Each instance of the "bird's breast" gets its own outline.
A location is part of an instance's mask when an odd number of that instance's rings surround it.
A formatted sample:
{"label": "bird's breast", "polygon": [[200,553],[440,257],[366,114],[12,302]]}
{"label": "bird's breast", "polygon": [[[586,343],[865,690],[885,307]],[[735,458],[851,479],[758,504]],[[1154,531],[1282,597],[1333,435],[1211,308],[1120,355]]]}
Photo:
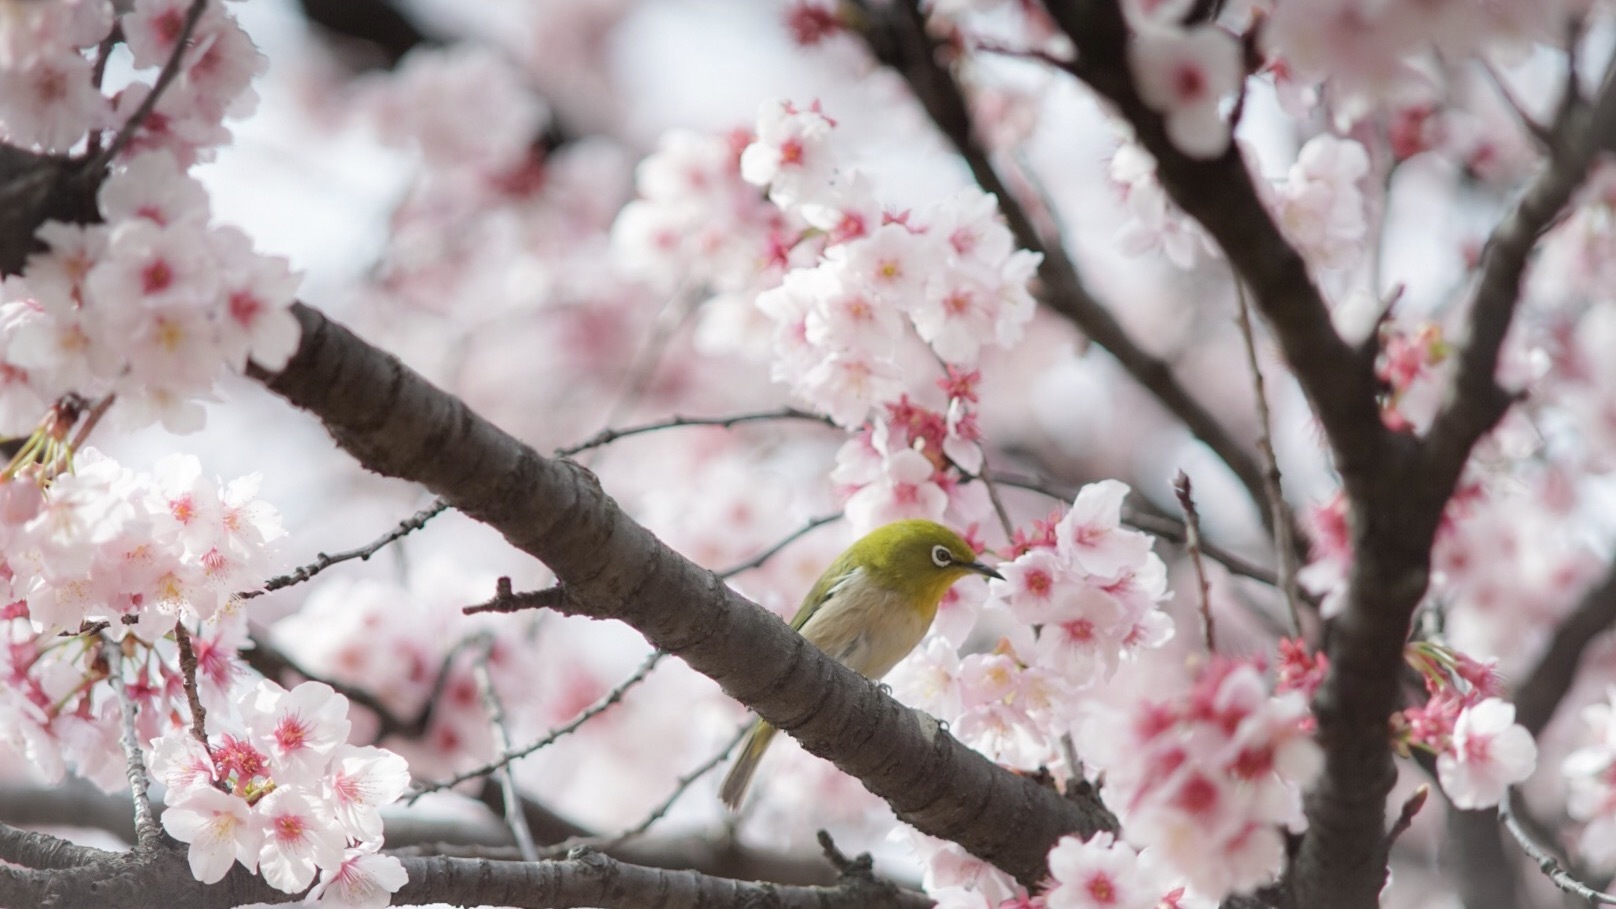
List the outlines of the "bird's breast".
{"label": "bird's breast", "polygon": [[814,614],[801,630],[803,636],[835,659],[869,678],[880,679],[919,643],[929,628],[935,610],[918,609],[900,593],[876,585],[861,576],[842,586]]}

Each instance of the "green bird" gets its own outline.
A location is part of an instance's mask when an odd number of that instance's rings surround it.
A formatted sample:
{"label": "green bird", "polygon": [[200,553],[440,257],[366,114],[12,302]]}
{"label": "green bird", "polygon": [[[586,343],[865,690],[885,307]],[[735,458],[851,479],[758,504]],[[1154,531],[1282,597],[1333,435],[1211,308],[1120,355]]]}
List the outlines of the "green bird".
{"label": "green bird", "polygon": [[[826,568],[806,596],[791,623],[792,628],[831,657],[868,678],[880,679],[919,643],[931,625],[943,596],[956,581],[971,573],[1003,579],[993,568],[978,561],[972,547],[954,531],[927,519],[898,520],[874,530],[851,545]],[[732,811],[738,808],[760,761],[777,730],[760,718],[749,732],[742,751],[721,785],[720,798]]]}

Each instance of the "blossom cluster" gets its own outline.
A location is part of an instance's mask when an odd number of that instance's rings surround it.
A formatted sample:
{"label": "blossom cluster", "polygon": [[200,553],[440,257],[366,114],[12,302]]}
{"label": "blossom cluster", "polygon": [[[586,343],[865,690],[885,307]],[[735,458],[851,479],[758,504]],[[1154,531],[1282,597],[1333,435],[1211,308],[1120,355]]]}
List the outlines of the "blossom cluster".
{"label": "blossom cluster", "polygon": [[974,370],[965,374],[948,366],[949,377],[935,383],[948,397],[942,410],[931,409],[903,395],[857,431],[839,448],[830,480],[847,494],[846,515],[855,530],[862,533],[891,521],[908,518],[946,519],[957,526],[967,526],[987,511],[982,484],[961,484],[960,473],[970,476],[979,471],[984,460],[978,442],[981,433],[975,421],[976,386],[981,374]]}
{"label": "blossom cluster", "polygon": [[1515,722],[1515,707],[1501,698],[1502,689],[1492,662],[1478,661],[1440,645],[1417,641],[1406,648],[1407,660],[1424,678],[1429,698],[1425,704],[1403,710],[1397,724],[1404,747],[1418,747],[1437,754],[1438,779],[1454,806],[1465,809],[1487,808],[1499,804],[1509,786],[1526,779],[1536,767],[1537,750],[1530,734]]}
{"label": "blossom cluster", "polygon": [[39,633],[76,632],[84,622],[104,621],[148,641],[167,632],[179,618],[196,624],[210,620],[229,603],[235,591],[257,586],[268,573],[270,543],[283,534],[275,509],[257,499],[258,478],[255,474],[226,484],[202,476],[199,461],[188,455],[168,455],[151,475],[133,472],[89,447],[78,453],[72,472],[60,474],[43,485],[24,472],[0,484],[0,567],[4,567],[3,599],[31,620]]}
{"label": "blossom cluster", "polygon": [[1561,770],[1569,785],[1567,809],[1572,818],[1584,824],[1576,841],[1582,860],[1602,870],[1616,868],[1616,687],[1606,689],[1605,699],[1586,706],[1581,714],[1586,730],[1586,743],[1565,758]]}
{"label": "blossom cluster", "polygon": [[1123,4],[1134,33],[1128,45],[1128,59],[1142,102],[1162,115],[1169,140],[1187,155],[1197,158],[1214,158],[1223,154],[1230,145],[1231,128],[1219,108],[1224,100],[1234,94],[1244,77],[1242,56],[1238,40],[1219,24],[1203,22],[1185,26],[1191,6],[1190,0],[1168,0],[1164,2],[1134,2]]}
{"label": "blossom cluster", "polygon": [[1116,810],[1131,841],[1147,846],[1197,892],[1214,898],[1262,884],[1281,868],[1286,854],[1281,828],[1300,832],[1305,826],[1300,794],[1322,765],[1322,754],[1310,735],[1313,721],[1303,694],[1295,690],[1273,695],[1253,662],[1218,659],[1203,668],[1186,698],[1147,697],[1126,709],[1097,710],[1082,729],[1087,756],[1105,775],[1108,803]]}
{"label": "blossom cluster", "polygon": [[386,749],[348,745],[348,700],[320,682],[305,682],[290,691],[263,680],[247,697],[238,700],[235,723],[213,723],[228,730],[212,733],[205,745],[184,729],[174,729],[152,742],[152,771],[168,788],[162,824],[171,835],[187,844],[191,872],[202,883],[217,883],[237,862],[285,893],[305,890],[318,872],[321,881],[309,895],[325,904],[360,907],[383,906],[407,880],[399,859],[379,854],[383,831],[380,809],[396,800],[409,785],[406,761]]}
{"label": "blossom cluster", "polygon": [[846,427],[859,427],[875,410],[897,402],[909,389],[910,376],[924,375],[928,358],[964,369],[974,368],[984,347],[1008,348],[1019,341],[1035,306],[1028,289],[1040,256],[1016,248],[1010,231],[998,219],[996,200],[978,190],[966,190],[918,212],[885,209],[861,174],[841,168],[829,138],[836,124],[818,108],[779,103],[763,107],[754,141],[740,154],[741,175],[751,184],[768,187],[769,197],[786,212],[798,215],[813,231],[801,239],[819,241],[812,265],[787,271],[779,286],[758,296],[757,306],[774,321],[774,378],[790,385],[795,394]]}
{"label": "blossom cluster", "polygon": [[119,394],[127,415],[130,405],[179,432],[200,428],[204,414],[197,399],[207,395],[224,368],[241,371],[250,357],[271,370],[283,366],[298,344],[299,328],[289,308],[299,281],[283,259],[257,254],[247,236],[234,228],[211,224],[207,193],[167,149],[128,158],[103,184],[97,198],[106,223],[83,225],[47,222],[37,233],[49,249],[29,257],[23,276],[6,279],[0,290],[0,433],[25,433],[48,404],[70,392],[90,397]]}
{"label": "blossom cluster", "polygon": [[[155,75],[176,53],[193,0],[141,0],[116,7],[108,0],[63,0],[54,3],[26,4],[9,10],[0,25],[0,138],[10,144],[50,152],[69,152],[94,131],[124,126],[150,95],[152,84],[134,80],[109,97],[99,88],[96,62],[86,57],[117,27],[137,69]],[[208,0],[191,32],[174,77],[130,141],[129,149],[167,148],[186,166],[210,155],[212,149],[230,139],[221,121],[250,114],[257,101],[249,85],[267,63],[220,0]]]}
{"label": "blossom cluster", "polygon": [[1076,836],[1061,837],[1048,854],[1049,879],[1033,893],[1005,873],[954,844],[906,830],[896,837],[910,847],[923,862],[923,887],[940,909],[1182,909],[1212,904],[1194,896],[1171,870],[1162,866],[1151,849],[1139,850],[1110,833],[1096,833],[1086,841]]}
{"label": "blossom cluster", "polygon": [[[1158,608],[1167,595],[1165,565],[1152,550],[1149,536],[1120,526],[1120,508],[1128,487],[1114,480],[1084,487],[1064,517],[1041,524],[1018,541],[1023,554],[999,567],[1006,580],[990,582],[987,610],[1009,619],[1008,632],[992,651],[961,656],[946,638],[935,636],[890,678],[895,693],[946,721],[960,739],[1001,763],[1027,769],[1065,765],[1059,739],[1071,730],[1083,705],[1081,693],[1109,679],[1123,660],[1164,644],[1174,632],[1170,619]],[[970,627],[952,628],[952,639],[962,643]]]}
{"label": "blossom cluster", "polygon": [[[25,434],[48,406],[69,392],[92,398],[115,394],[124,402],[118,414],[134,425],[159,417],[170,430],[193,430],[202,424],[201,398],[207,396],[222,369],[242,370],[250,357],[271,370],[283,366],[298,342],[298,325],[289,310],[298,281],[282,259],[259,255],[241,231],[211,223],[207,195],[187,169],[229,138],[223,118],[248,114],[256,101],[249,84],[265,60],[219,0],[205,2],[183,49],[179,45],[194,4],[189,0],[139,0],[117,17],[108,0],[67,0],[10,8],[0,25],[0,140],[49,152],[65,152],[88,143],[89,152],[116,142],[120,153],[97,195],[100,224],[44,223],[35,236],[46,249],[29,257],[22,274],[0,283],[0,434]],[[138,70],[155,71],[178,54],[176,74],[147,116],[136,124],[130,120],[154,88],[136,80],[109,98],[97,87],[104,62],[85,56],[115,28]]]}
{"label": "blossom cluster", "polygon": [[6,647],[0,649],[0,673],[6,680],[0,739],[55,779],[69,762],[100,785],[117,786],[120,775],[94,753],[97,746],[116,748],[116,708],[101,683],[109,673],[98,647],[102,634],[129,647],[158,651],[140,677],[125,681],[153,735],[163,718],[179,723],[184,695],[171,633],[178,621],[192,630],[200,694],[206,701],[223,701],[237,669],[233,656],[246,639],[244,623],[231,601],[236,591],[256,587],[268,573],[273,542],[283,533],[275,510],[257,498],[257,475],[226,483],[204,477],[195,457],[174,454],[160,461],[153,474],[134,473],[89,447],[78,453],[73,468],[42,484],[28,471],[0,483],[0,599]]}

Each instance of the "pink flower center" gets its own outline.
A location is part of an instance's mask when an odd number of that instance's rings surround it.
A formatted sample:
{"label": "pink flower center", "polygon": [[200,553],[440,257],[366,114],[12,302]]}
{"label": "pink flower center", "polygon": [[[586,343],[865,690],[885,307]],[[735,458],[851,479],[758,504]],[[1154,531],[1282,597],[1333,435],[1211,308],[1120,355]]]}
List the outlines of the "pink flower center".
{"label": "pink flower center", "polygon": [[247,291],[238,291],[231,294],[228,301],[229,312],[232,319],[240,325],[249,326],[256,322],[259,315],[265,308],[263,301],[253,294]]}
{"label": "pink flower center", "polygon": [[165,260],[159,259],[145,266],[140,275],[143,292],[149,294],[160,292],[169,288],[174,280],[174,273],[172,268]]}
{"label": "pink flower center", "polygon": [[1207,91],[1207,81],[1205,73],[1198,67],[1193,65],[1182,65],[1176,71],[1174,80],[1175,92],[1184,104],[1203,99]]}
{"label": "pink flower center", "polygon": [[1175,803],[1188,813],[1200,815],[1208,813],[1214,808],[1218,800],[1218,791],[1216,786],[1204,777],[1198,775],[1192,777],[1181,786]]}
{"label": "pink flower center", "polygon": [[274,737],[283,752],[293,752],[304,748],[311,733],[307,723],[301,717],[294,715],[287,715],[280,720],[275,729]]}
{"label": "pink flower center", "polygon": [[1093,621],[1086,619],[1079,619],[1061,623],[1060,627],[1067,640],[1073,642],[1087,643],[1093,641],[1095,637],[1095,627]]}
{"label": "pink flower center", "polygon": [[273,822],[274,834],[276,839],[284,843],[296,842],[302,840],[305,836],[307,828],[305,821],[302,817],[294,815],[282,815],[275,818]]}
{"label": "pink flower center", "polygon": [[1087,889],[1094,902],[1099,905],[1108,905],[1116,902],[1117,893],[1115,885],[1108,875],[1101,873],[1097,873],[1088,882]]}

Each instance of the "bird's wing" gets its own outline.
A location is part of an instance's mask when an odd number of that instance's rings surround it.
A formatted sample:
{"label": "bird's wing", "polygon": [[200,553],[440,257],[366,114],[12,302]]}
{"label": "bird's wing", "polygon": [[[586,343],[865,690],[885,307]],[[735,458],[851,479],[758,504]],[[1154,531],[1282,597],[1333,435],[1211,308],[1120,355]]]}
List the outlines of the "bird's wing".
{"label": "bird's wing", "polygon": [[800,632],[820,607],[860,574],[861,569],[853,564],[845,554],[830,565],[806,595],[791,623],[793,629]]}

